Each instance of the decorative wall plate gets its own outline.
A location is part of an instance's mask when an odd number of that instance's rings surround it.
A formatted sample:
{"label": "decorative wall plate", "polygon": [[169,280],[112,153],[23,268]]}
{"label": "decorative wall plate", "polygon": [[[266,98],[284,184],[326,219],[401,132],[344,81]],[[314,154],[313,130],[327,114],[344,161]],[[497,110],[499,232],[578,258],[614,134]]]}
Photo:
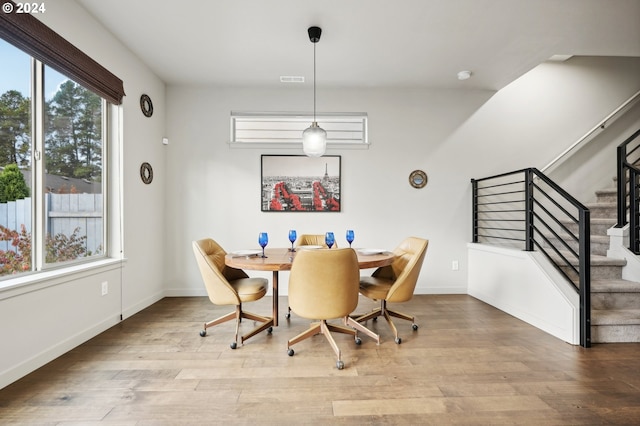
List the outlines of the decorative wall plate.
{"label": "decorative wall plate", "polygon": [[425,172],[421,170],[415,170],[409,174],[409,181],[412,187],[417,188],[422,188],[426,185],[428,180],[427,176]]}
{"label": "decorative wall plate", "polygon": [[149,184],[152,182],[153,178],[153,171],[152,166],[147,162],[145,162],[141,164],[140,169],[140,175],[142,180],[145,184]]}
{"label": "decorative wall plate", "polygon": [[140,98],[140,106],[143,113],[146,117],[151,117],[153,113],[153,105],[151,100],[149,96],[145,94],[142,94]]}

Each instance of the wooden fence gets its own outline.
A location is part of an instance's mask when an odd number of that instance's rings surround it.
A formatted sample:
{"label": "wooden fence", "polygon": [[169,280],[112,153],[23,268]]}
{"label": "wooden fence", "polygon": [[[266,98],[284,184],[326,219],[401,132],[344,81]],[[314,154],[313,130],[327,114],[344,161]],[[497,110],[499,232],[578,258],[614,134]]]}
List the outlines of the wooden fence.
{"label": "wooden fence", "polygon": [[[45,197],[45,208],[47,212],[46,228],[48,233],[53,236],[58,234],[71,235],[75,229],[79,227],[78,236],[86,236],[85,247],[87,251],[93,254],[104,251],[103,232],[103,199],[102,194],[59,194],[47,193]],[[0,225],[12,230],[20,231],[23,223],[27,232],[31,233],[32,198],[23,199],[0,204]],[[16,250],[8,241],[0,241],[0,250]]]}

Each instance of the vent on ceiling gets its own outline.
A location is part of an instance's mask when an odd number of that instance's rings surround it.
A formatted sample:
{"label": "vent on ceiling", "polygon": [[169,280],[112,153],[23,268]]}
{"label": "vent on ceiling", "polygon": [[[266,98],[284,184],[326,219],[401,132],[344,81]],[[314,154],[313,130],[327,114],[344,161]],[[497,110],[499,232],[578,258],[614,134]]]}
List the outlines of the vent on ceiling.
{"label": "vent on ceiling", "polygon": [[304,83],[305,80],[303,76],[280,76],[280,82],[285,83]]}

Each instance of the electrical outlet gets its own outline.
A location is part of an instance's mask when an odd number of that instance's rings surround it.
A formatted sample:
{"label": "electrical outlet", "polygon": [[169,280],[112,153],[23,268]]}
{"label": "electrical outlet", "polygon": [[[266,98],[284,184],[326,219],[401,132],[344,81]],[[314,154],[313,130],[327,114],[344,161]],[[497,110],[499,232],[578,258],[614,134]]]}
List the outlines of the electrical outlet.
{"label": "electrical outlet", "polygon": [[102,296],[107,295],[108,293],[108,282],[106,281],[104,282],[102,282]]}
{"label": "electrical outlet", "polygon": [[459,264],[457,260],[453,260],[455,261],[452,261],[452,270],[456,271],[459,270]]}

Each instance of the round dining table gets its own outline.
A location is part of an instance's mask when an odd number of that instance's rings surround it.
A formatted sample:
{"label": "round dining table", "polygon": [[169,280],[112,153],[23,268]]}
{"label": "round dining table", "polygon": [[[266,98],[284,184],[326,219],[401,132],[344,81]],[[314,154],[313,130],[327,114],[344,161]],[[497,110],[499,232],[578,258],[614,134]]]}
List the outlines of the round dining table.
{"label": "round dining table", "polygon": [[[279,271],[289,271],[295,259],[295,254],[300,250],[305,250],[305,247],[297,247],[293,252],[287,248],[273,248],[265,249],[265,257],[263,258],[261,254],[255,254],[245,255],[245,251],[228,253],[225,257],[225,264],[230,267],[241,269],[263,271],[272,271],[273,316],[274,326],[278,326],[278,287]],[[354,249],[358,258],[359,269],[364,269],[375,268],[390,265],[396,256],[390,251],[361,249]],[[326,248],[319,248],[325,251]]]}

